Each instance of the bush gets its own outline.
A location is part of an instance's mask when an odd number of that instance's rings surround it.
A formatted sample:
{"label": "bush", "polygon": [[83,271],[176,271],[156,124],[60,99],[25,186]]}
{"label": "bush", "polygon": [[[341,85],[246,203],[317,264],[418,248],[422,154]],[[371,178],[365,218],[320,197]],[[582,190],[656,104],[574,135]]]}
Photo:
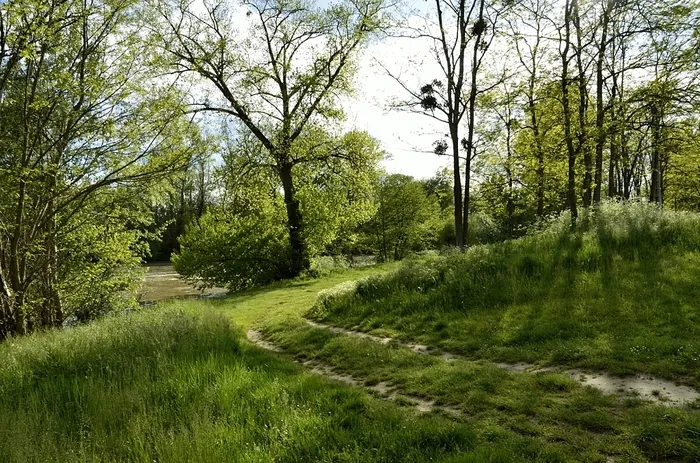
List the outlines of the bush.
{"label": "bush", "polygon": [[181,249],[172,258],[175,269],[188,280],[201,287],[225,286],[232,290],[267,284],[286,277],[288,273],[290,252],[284,222],[278,218],[279,214],[264,210],[254,214],[232,214],[220,209],[208,212],[198,221],[188,226],[186,232],[180,239]]}
{"label": "bush", "polygon": [[81,322],[87,321],[111,311],[120,311],[137,305],[135,295],[141,283],[144,271],[141,265],[141,259],[145,251],[141,248],[144,243],[141,239],[139,232],[123,229],[123,225],[113,224],[109,226],[96,224],[82,228],[80,232],[67,236],[63,249],[59,256],[60,282],[60,291],[63,296],[63,308],[68,320],[74,319]]}

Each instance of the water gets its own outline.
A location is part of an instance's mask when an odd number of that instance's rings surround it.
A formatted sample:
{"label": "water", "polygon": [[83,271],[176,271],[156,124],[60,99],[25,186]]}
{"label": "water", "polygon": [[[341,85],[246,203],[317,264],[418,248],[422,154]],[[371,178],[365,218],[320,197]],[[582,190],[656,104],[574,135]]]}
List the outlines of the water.
{"label": "water", "polygon": [[140,293],[140,301],[146,304],[169,299],[178,298],[211,297],[226,294],[226,289],[217,287],[200,290],[193,285],[183,280],[170,263],[156,263],[147,265],[148,271],[144,277],[143,286]]}

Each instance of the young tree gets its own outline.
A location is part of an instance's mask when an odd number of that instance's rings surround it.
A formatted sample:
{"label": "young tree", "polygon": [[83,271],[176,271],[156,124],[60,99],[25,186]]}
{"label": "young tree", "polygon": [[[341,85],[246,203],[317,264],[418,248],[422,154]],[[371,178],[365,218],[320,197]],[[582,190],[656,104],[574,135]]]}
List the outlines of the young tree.
{"label": "young tree", "polygon": [[381,29],[385,17],[383,0],[348,0],[322,9],[305,0],[247,0],[243,2],[247,19],[241,35],[234,21],[242,17],[229,1],[206,2],[202,8],[192,2],[171,2],[166,0],[156,5],[161,19],[159,28],[154,31],[165,53],[165,63],[171,71],[179,75],[194,74],[214,88],[215,100],[205,99],[194,104],[195,111],[210,111],[232,117],[254,135],[270,156],[270,167],[279,178],[284,194],[291,256],[286,276],[293,277],[309,267],[309,247],[304,229],[305,225],[297,191],[295,171],[301,164],[321,160],[319,151],[300,152],[296,145],[310,125],[336,119],[343,114],[338,106],[339,97],[350,92],[354,62],[363,46]]}

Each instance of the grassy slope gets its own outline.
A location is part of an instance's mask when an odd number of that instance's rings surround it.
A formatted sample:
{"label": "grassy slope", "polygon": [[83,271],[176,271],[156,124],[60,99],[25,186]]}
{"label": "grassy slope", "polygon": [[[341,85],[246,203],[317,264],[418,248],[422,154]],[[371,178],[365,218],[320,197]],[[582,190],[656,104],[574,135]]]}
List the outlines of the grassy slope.
{"label": "grassy slope", "polygon": [[[197,315],[181,310],[160,310],[101,321],[75,330],[38,335],[0,345],[0,460],[11,462],[50,461],[220,461],[253,462],[286,461],[440,461],[470,452],[477,445],[473,429],[434,416],[417,416],[399,407],[372,399],[357,390],[323,380],[282,359],[241,342],[224,317],[209,310]],[[488,444],[478,446],[480,452],[488,451]]]}
{"label": "grassy slope", "polygon": [[[462,425],[475,431],[477,446],[484,453],[494,451],[489,445],[495,444],[499,451],[493,461],[605,461],[612,454],[623,461],[646,461],[650,459],[674,459],[692,461],[700,459],[700,416],[693,410],[680,410],[646,404],[636,400],[620,402],[593,389],[583,387],[563,375],[549,374],[536,376],[508,373],[486,362],[476,365],[463,362],[445,362],[436,358],[420,356],[395,346],[381,346],[367,340],[356,339],[307,326],[300,317],[316,302],[316,293],[338,283],[376,273],[375,269],[352,272],[321,280],[280,285],[269,289],[255,291],[212,303],[242,326],[262,329],[271,340],[286,348],[288,353],[301,359],[310,358],[320,360],[340,371],[366,380],[369,385],[383,380],[398,385],[402,392],[425,397],[460,408],[466,415]],[[405,286],[410,288],[414,281],[404,280]],[[376,302],[378,307],[387,302],[387,298]],[[483,453],[477,461],[487,460]],[[456,320],[446,319],[446,326]]]}
{"label": "grassy slope", "polygon": [[474,248],[464,255],[441,257],[410,263],[391,275],[362,281],[356,292],[332,296],[318,303],[310,315],[315,319],[337,325],[388,334],[437,346],[475,358],[514,362],[519,361],[566,365],[623,374],[644,372],[700,385],[700,216],[664,213],[640,206],[626,208],[610,204],[579,233],[571,234],[560,223],[541,233],[512,242]]}
{"label": "grassy slope", "polygon": [[[230,320],[243,329],[247,329],[259,326],[263,322],[286,319],[290,317],[297,318],[314,305],[319,292],[332,288],[347,281],[366,278],[382,274],[399,268],[397,263],[389,263],[368,267],[336,271],[325,277],[314,279],[280,282],[267,287],[243,291],[224,298],[206,301],[206,304],[221,310],[228,316]],[[190,307],[199,307],[205,302],[201,301],[188,301],[184,300],[171,303],[179,306]]]}

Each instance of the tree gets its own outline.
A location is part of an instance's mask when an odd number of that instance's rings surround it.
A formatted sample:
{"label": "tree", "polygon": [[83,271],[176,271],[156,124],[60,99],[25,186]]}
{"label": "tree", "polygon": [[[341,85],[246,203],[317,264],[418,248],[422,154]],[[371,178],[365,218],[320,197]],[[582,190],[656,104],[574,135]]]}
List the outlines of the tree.
{"label": "tree", "polygon": [[[435,144],[435,154],[446,155],[449,148],[453,166],[454,214],[456,246],[468,246],[469,207],[471,174],[471,163],[474,157],[474,129],[476,121],[476,102],[479,95],[500,83],[504,76],[498,76],[495,81],[486,84],[479,81],[485,58],[496,36],[496,25],[499,19],[511,6],[511,2],[497,3],[488,3],[483,0],[435,0],[433,16],[426,19],[426,28],[410,31],[415,38],[427,38],[431,44],[431,52],[442,72],[440,76],[416,89],[411,86],[387,69],[388,74],[398,82],[410,96],[410,100],[398,106],[406,109],[420,112],[447,125],[449,144],[439,139]],[[461,125],[466,115],[467,137],[460,137]],[[462,178],[462,159],[465,165],[464,182]]]}
{"label": "tree", "polygon": [[570,54],[571,44],[571,18],[573,7],[573,3],[578,0],[566,0],[564,7],[564,17],[563,36],[562,33],[562,28],[558,28],[559,36],[559,50],[562,64],[560,81],[561,85],[561,100],[563,115],[564,136],[567,149],[568,161],[568,175],[567,206],[571,213],[572,224],[578,216],[577,207],[575,173],[576,159],[578,150],[574,147],[572,130],[571,113],[571,104],[569,95],[570,85],[569,67],[571,58]]}
{"label": "tree", "polygon": [[139,27],[132,21],[135,3],[125,0],[113,2],[64,0],[50,3],[27,0],[14,0],[0,6],[0,157],[0,187],[5,194],[0,199],[0,277],[0,337],[23,333],[42,326],[60,326],[66,316],[63,304],[66,289],[59,256],[74,236],[96,223],[118,198],[113,192],[121,186],[147,183],[176,169],[186,162],[195,146],[197,136],[179,104],[178,95],[155,84],[147,73],[146,54],[133,31]]}
{"label": "tree", "polygon": [[212,153],[217,152],[217,147],[211,143],[203,147],[204,155],[193,158],[191,163],[182,171],[169,176],[155,186],[151,206],[153,222],[149,227],[149,232],[153,235],[150,239],[150,258],[156,261],[169,261],[171,254],[179,249],[179,243],[178,238],[185,233],[185,228],[190,222],[199,220],[211,205],[215,204],[214,190],[213,165]]}
{"label": "tree", "polygon": [[247,0],[243,2],[248,22],[245,27],[247,38],[243,39],[234,26],[232,6],[223,0],[205,4],[202,13],[190,2],[162,2],[157,5],[162,27],[154,32],[165,53],[165,66],[178,75],[194,74],[215,88],[217,101],[200,101],[193,105],[196,111],[211,111],[234,118],[257,139],[270,156],[270,167],[278,176],[284,193],[291,257],[286,276],[293,277],[309,267],[309,247],[306,237],[302,208],[298,197],[295,170],[302,164],[322,160],[323,155],[311,148],[307,153],[298,150],[299,140],[311,125],[325,123],[341,116],[338,100],[340,96],[350,92],[353,63],[362,48],[382,27],[385,6],[381,0],[350,0],[321,9],[304,0]]}
{"label": "tree", "polygon": [[697,118],[690,118],[678,123],[668,131],[665,147],[668,161],[666,167],[664,199],[666,203],[675,209],[685,209],[700,212],[700,123]]}
{"label": "tree", "polygon": [[547,76],[547,70],[544,65],[547,53],[547,43],[545,39],[547,14],[552,6],[545,0],[531,0],[521,4],[516,13],[514,20],[509,22],[516,52],[521,66],[526,75],[526,81],[524,93],[526,100],[526,113],[529,117],[527,123],[523,124],[524,128],[531,130],[536,161],[537,189],[536,187],[537,217],[543,217],[545,213],[545,154],[543,143],[544,131],[540,115],[541,109],[541,100],[548,95],[544,92],[537,92],[541,79]]}
{"label": "tree", "polygon": [[489,175],[492,181],[502,176],[503,182],[498,187],[505,197],[506,221],[507,236],[513,238],[516,226],[515,220],[516,210],[516,191],[515,187],[518,167],[514,147],[514,141],[519,129],[519,123],[518,104],[519,95],[517,90],[509,88],[507,84],[503,84],[500,88],[482,96],[479,103],[485,114],[481,119],[481,126],[477,129],[485,139],[486,147],[484,151],[492,154],[486,163],[499,165],[500,169],[496,175]]}
{"label": "tree", "polygon": [[[224,164],[216,174],[224,187],[218,204],[198,220],[190,223],[180,241],[180,251],[174,254],[173,260],[177,271],[196,282],[201,280],[206,285],[225,285],[233,289],[259,285],[288,277],[289,261],[295,257],[288,241],[283,240],[285,206],[280,179],[273,167],[274,158],[250,132],[238,132],[238,136],[230,138],[223,157]],[[349,238],[358,225],[372,218],[375,211],[372,193],[372,185],[376,175],[377,164],[383,153],[376,141],[363,132],[351,132],[335,137],[316,126],[309,126],[295,142],[291,157],[316,155],[318,159],[300,163],[295,174],[299,206],[305,217],[304,239],[308,242],[309,258],[324,254],[330,246],[342,247],[342,241]]]}
{"label": "tree", "polygon": [[180,239],[180,250],[174,253],[172,258],[175,269],[194,284],[201,286],[225,286],[233,290],[270,283],[285,277],[289,249],[285,236],[285,228],[284,221],[280,219],[283,213],[283,205],[271,197],[259,199],[257,211],[245,213],[236,213],[222,205],[214,207],[197,221],[189,224]]}
{"label": "tree", "polygon": [[437,171],[434,176],[423,181],[424,188],[429,196],[434,196],[437,200],[442,212],[449,210],[447,209],[452,209],[454,198],[452,194],[453,189],[452,184],[452,178],[450,170],[451,169],[445,168],[444,169]]}
{"label": "tree", "polygon": [[435,196],[427,192],[422,183],[409,176],[398,174],[392,174],[381,178],[377,190],[377,199],[378,206],[376,216],[365,226],[365,231],[373,237],[373,246],[379,253],[381,260],[386,261],[390,259],[399,260],[404,258],[410,251],[418,251],[429,248],[435,247],[438,241],[441,226],[439,205]]}

